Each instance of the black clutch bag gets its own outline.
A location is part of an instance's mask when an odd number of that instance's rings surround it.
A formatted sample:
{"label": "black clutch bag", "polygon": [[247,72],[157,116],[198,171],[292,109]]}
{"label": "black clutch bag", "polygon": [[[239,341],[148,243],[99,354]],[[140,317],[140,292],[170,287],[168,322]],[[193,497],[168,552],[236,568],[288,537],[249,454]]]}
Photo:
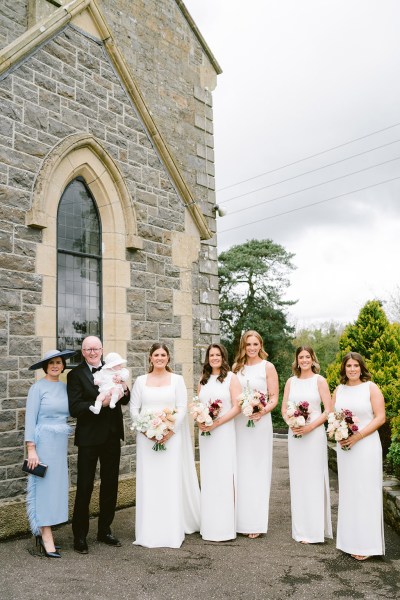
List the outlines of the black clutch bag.
{"label": "black clutch bag", "polygon": [[30,474],[40,477],[44,477],[47,471],[48,465],[46,465],[42,463],[40,463],[33,469],[28,468],[27,459],[25,459],[23,463],[22,470],[27,473]]}

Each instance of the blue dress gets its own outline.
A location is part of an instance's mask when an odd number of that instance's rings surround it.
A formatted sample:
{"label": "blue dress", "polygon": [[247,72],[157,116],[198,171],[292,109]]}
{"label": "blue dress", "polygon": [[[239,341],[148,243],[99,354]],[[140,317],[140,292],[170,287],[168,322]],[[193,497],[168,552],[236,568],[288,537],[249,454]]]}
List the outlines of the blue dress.
{"label": "blue dress", "polygon": [[44,478],[28,475],[27,500],[27,513],[31,530],[34,535],[40,535],[40,526],[51,526],[68,521],[68,468],[67,459],[69,426],[66,421],[69,415],[66,385],[61,382],[52,382],[43,378],[34,384],[29,391],[26,408],[25,425],[25,441],[34,442],[40,462],[47,464],[49,468]]}

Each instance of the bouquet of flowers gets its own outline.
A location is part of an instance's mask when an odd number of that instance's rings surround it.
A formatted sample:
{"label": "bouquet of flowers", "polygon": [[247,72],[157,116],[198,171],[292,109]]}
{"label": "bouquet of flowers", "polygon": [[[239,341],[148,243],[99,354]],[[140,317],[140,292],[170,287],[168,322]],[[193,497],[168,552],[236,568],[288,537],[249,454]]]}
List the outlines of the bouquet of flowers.
{"label": "bouquet of flowers", "polygon": [[[305,425],[310,415],[309,410],[309,404],[306,400],[298,403],[293,403],[289,402],[286,413],[286,421],[289,427],[293,428],[300,427]],[[294,438],[300,438],[303,436],[294,434]]]}
{"label": "bouquet of flowers", "polygon": [[[359,428],[357,424],[359,420],[349,409],[343,409],[342,410],[329,413],[328,418],[327,434],[329,438],[338,442],[347,438],[357,432]],[[352,449],[347,446],[341,448],[346,451]]]}
{"label": "bouquet of flowers", "polygon": [[131,429],[145,434],[150,439],[155,439],[156,441],[152,449],[156,451],[163,451],[167,449],[160,441],[166,434],[170,430],[174,429],[176,417],[176,409],[165,408],[164,409],[157,411],[144,410],[134,418]]}
{"label": "bouquet of flowers", "polygon": [[[213,401],[210,400],[207,405],[203,404],[199,399],[198,396],[195,396],[192,403],[189,405],[190,413],[194,419],[198,423],[203,423],[207,426],[213,425],[211,424],[218,416],[222,407],[222,400],[217,399]],[[210,436],[212,432],[206,432],[202,431],[201,436]]]}
{"label": "bouquet of flowers", "polygon": [[[266,396],[264,393],[250,388],[249,382],[247,382],[247,386],[243,391],[238,397],[238,401],[243,415],[249,417],[257,412],[261,412],[266,405],[268,401]],[[248,427],[255,427],[255,422],[251,419],[249,419],[246,425]]]}

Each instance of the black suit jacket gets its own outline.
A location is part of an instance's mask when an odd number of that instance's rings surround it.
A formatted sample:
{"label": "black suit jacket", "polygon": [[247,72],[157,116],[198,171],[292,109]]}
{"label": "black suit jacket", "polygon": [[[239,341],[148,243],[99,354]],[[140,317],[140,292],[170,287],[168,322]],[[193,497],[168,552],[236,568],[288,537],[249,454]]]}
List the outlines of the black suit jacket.
{"label": "black suit jacket", "polygon": [[111,433],[117,434],[120,439],[124,439],[123,419],[121,405],[127,405],[130,399],[130,392],[118,401],[115,408],[103,407],[98,415],[91,412],[88,408],[94,404],[98,393],[98,387],[94,384],[91,370],[85,361],[84,361],[68,373],[67,378],[67,389],[70,415],[77,419],[75,434],[75,445],[80,446],[87,446],[98,445],[106,442]]}

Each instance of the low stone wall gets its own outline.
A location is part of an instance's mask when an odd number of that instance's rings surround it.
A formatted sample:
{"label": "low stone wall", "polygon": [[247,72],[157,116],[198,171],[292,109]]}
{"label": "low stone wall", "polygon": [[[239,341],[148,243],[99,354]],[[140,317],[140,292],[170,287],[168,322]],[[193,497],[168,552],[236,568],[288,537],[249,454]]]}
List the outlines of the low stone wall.
{"label": "low stone wall", "polygon": [[[400,480],[392,476],[386,475],[384,472],[383,479],[383,500],[384,520],[400,535]],[[328,460],[329,468],[336,472],[337,472],[336,444],[328,442]]]}

